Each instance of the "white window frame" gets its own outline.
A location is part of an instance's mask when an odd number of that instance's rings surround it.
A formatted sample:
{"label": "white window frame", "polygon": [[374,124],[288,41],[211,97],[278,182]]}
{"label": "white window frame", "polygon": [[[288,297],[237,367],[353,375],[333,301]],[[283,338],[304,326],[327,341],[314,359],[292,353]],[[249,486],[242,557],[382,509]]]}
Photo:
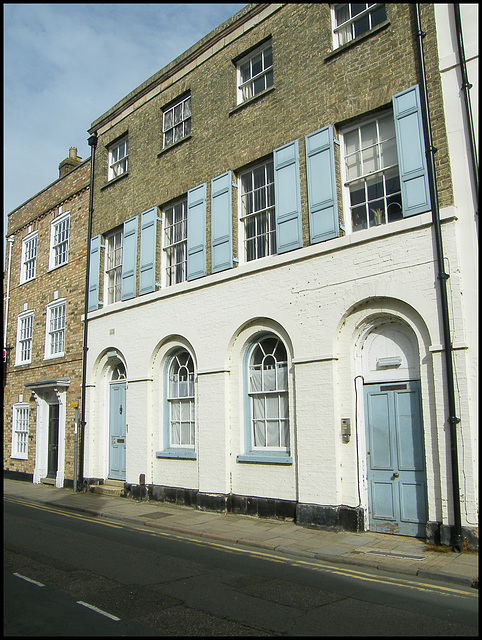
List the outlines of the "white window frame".
{"label": "white window frame", "polygon": [[108,148],[108,179],[109,181],[122,175],[128,171],[128,135],[125,135],[119,140],[112,144]]}
{"label": "white window frame", "polygon": [[65,339],[66,317],[66,298],[62,299],[57,299],[47,305],[46,324],[45,359],[49,359],[63,357],[65,353]]}
{"label": "white window frame", "polygon": [[[190,94],[181,98],[163,111],[163,148],[167,148],[175,144],[190,135],[191,131],[191,96]],[[170,134],[172,131],[172,140]]]}
{"label": "white window frame", "polygon": [[[264,43],[254,50],[242,58],[237,63],[237,104],[243,103],[269,88],[273,85],[273,64],[272,45],[271,40]],[[261,69],[257,70],[253,65],[259,56],[261,59]],[[247,70],[247,74],[243,79],[243,71]]]}
{"label": "white window frame", "polygon": [[68,263],[68,258],[70,231],[70,212],[65,212],[61,214],[51,222],[50,247],[49,270],[55,269]]}
{"label": "white window frame", "polygon": [[[238,254],[244,262],[250,262],[277,254],[275,207],[274,166],[273,158],[267,160],[239,173],[238,184],[239,238],[239,249]],[[264,182],[262,186],[255,188],[255,177],[262,168],[264,172]],[[245,181],[251,175],[251,188],[246,190]],[[247,228],[251,223],[254,227],[254,236]]]}
{"label": "white window frame", "polygon": [[[377,25],[386,20],[386,10],[385,3],[365,3],[366,7],[356,15],[352,15],[352,7],[353,3],[337,3],[331,5],[332,15],[333,48],[336,49],[351,41],[362,34],[367,33]],[[349,17],[339,24],[337,24],[337,10],[345,6],[348,6]],[[385,18],[381,21],[377,22],[373,25],[373,14],[380,10],[382,7],[385,8]],[[368,20],[368,27],[359,33],[356,33],[356,23],[365,18]]]}
{"label": "white window frame", "polygon": [[29,421],[29,404],[21,402],[13,405],[12,410],[12,435],[11,458],[27,460],[28,458],[28,443]]}
{"label": "white window frame", "polygon": [[[340,131],[341,161],[341,172],[343,183],[343,206],[345,214],[345,225],[346,233],[352,233],[389,223],[394,220],[402,219],[403,215],[402,210],[399,169],[398,165],[396,133],[393,124],[393,136],[384,140],[381,136],[380,129],[380,122],[388,117],[393,118],[393,112],[389,110],[379,114],[375,117],[366,118]],[[370,154],[370,162],[376,156],[379,167],[374,170],[363,170],[363,158],[361,164],[362,170],[354,177],[348,175],[346,163],[347,156],[346,141],[347,135],[357,130],[361,133],[361,129],[376,122],[377,140],[371,147],[375,153],[374,157],[369,146],[365,147],[365,151]],[[367,226],[359,229],[354,228],[352,213],[351,192],[350,188],[358,183],[363,183],[365,192],[365,199],[357,204],[362,207],[363,201],[368,208]],[[382,175],[383,193],[374,198],[369,196],[369,182]],[[383,143],[393,145],[391,152],[393,162],[381,165]],[[387,193],[388,179],[398,179],[398,189]],[[390,207],[392,220],[386,220],[387,211]],[[377,202],[374,208],[370,207],[369,202]],[[361,148],[358,152],[363,157],[363,152]],[[383,210],[379,208],[381,201],[383,205]]]}
{"label": "white window frame", "polygon": [[[289,453],[290,449],[289,389],[289,380],[288,353],[286,347],[279,337],[273,334],[268,334],[259,337],[250,347],[247,363],[247,393],[249,405],[249,421],[251,452],[268,452]],[[269,423],[277,423],[278,445],[268,444]],[[268,379],[266,371],[274,371],[274,388],[267,388],[265,383]],[[258,348],[264,355],[261,364],[254,365],[252,361]],[[253,389],[252,382],[255,369],[260,371],[258,382],[262,388]],[[286,360],[278,360],[276,354],[281,344],[286,356]],[[266,349],[267,340],[274,341],[274,347],[270,350]],[[265,443],[261,444],[257,441],[264,430]],[[276,417],[270,413],[276,403],[278,408]],[[279,384],[282,380],[286,381],[284,387]],[[259,407],[256,413],[256,403]]]}
{"label": "white window frame", "polygon": [[[169,449],[194,449],[195,445],[195,371],[193,357],[185,348],[174,353],[169,360],[167,368],[166,393],[168,427],[167,432]],[[183,390],[180,385],[181,381],[179,373],[183,369],[187,374]],[[176,366],[178,380],[173,380],[173,370]],[[188,428],[188,438],[186,438],[183,426]],[[178,431],[178,436],[174,435],[174,431]]]}
{"label": "white window frame", "polygon": [[105,235],[105,286],[104,300],[109,304],[112,304],[121,300],[122,261],[123,257],[123,227],[119,227]]}
{"label": "white window frame", "polygon": [[[162,223],[163,227],[162,240],[162,268],[161,285],[167,287],[187,281],[187,196],[184,197],[163,208],[162,213]],[[173,221],[172,214],[177,211],[179,215],[177,219]]]}
{"label": "white window frame", "polygon": [[33,335],[33,318],[34,314],[33,310],[29,310],[19,314],[17,321],[17,333],[16,356],[15,365],[31,364],[32,341]]}
{"label": "white window frame", "polygon": [[22,259],[20,277],[20,285],[31,280],[35,279],[36,275],[37,250],[38,242],[38,232],[36,231],[27,235],[22,241]]}

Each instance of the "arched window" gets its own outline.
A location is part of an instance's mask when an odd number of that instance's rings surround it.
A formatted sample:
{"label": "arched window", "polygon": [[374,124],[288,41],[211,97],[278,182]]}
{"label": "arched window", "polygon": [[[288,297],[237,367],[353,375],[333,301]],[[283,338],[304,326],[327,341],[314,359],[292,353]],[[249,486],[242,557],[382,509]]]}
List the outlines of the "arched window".
{"label": "arched window", "polygon": [[111,378],[112,381],[125,380],[126,378],[126,372],[124,364],[121,361],[115,368],[112,373],[112,377]]}
{"label": "arched window", "polygon": [[248,390],[250,417],[250,438],[252,450],[277,451],[287,452],[289,448],[288,373],[287,353],[284,344],[275,336],[269,335],[256,342],[251,351],[248,362]]}
{"label": "arched window", "polygon": [[169,416],[169,447],[194,447],[195,439],[195,410],[194,387],[194,365],[192,357],[186,350],[178,352],[172,357],[168,367],[168,379],[167,396]]}

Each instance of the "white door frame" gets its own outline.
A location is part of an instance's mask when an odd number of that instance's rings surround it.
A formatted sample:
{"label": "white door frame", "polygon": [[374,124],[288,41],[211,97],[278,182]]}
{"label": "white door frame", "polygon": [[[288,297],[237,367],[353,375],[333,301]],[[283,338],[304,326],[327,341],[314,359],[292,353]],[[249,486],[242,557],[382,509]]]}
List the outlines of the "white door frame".
{"label": "white door frame", "polygon": [[59,404],[58,458],[58,463],[57,472],[55,480],[55,486],[63,489],[65,477],[65,432],[66,410],[66,391],[65,387],[50,385],[39,386],[31,389],[37,406],[36,435],[36,449],[33,482],[38,483],[47,476],[48,460],[49,418],[49,408],[51,404]]}
{"label": "white door frame", "polygon": [[[367,450],[364,393],[364,385],[390,381],[397,382],[404,380],[415,379],[420,380],[420,360],[418,340],[414,330],[401,318],[392,314],[382,312],[365,319],[359,324],[359,331],[355,343],[354,353],[355,357],[355,407],[358,445],[357,455],[359,460],[358,471],[358,481],[360,489],[360,501],[364,516],[364,530],[369,531],[369,512]],[[369,340],[375,341],[375,332],[390,325],[398,330],[411,345],[413,349],[411,361],[406,358],[397,366],[394,360],[392,365],[376,367],[376,362],[373,362],[373,353],[368,358],[365,348],[370,346]],[[380,357],[388,358],[388,354],[384,354]],[[399,355],[394,352],[393,356]]]}

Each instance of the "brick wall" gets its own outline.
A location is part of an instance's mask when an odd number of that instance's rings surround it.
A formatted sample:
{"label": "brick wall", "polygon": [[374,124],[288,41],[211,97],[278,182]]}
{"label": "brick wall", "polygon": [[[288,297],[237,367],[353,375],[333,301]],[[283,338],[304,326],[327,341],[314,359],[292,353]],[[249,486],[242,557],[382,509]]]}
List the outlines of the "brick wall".
{"label": "brick wall", "polygon": [[[72,400],[80,403],[81,387],[83,328],[81,318],[84,312],[85,272],[86,258],[90,171],[90,159],[51,185],[9,214],[8,235],[14,235],[11,264],[7,343],[11,348],[4,391],[4,469],[33,474],[36,462],[36,436],[37,406],[33,394],[25,387],[26,383],[67,377],[71,380],[66,395],[65,455],[65,469],[60,471],[66,479],[73,479],[73,445],[74,409],[69,405]],[[46,333],[47,305],[54,300],[54,291],[59,299],[66,298],[65,356],[60,358],[44,359]],[[30,407],[28,449],[28,461],[11,458],[11,445],[12,405],[18,402],[20,394]],[[49,272],[51,221],[58,216],[60,205],[63,213],[70,211],[70,222],[68,263]],[[17,336],[17,317],[25,309],[34,311],[31,364],[15,366],[15,351]],[[38,231],[36,278],[19,285],[22,253],[22,239],[31,231]]]}
{"label": "brick wall", "polygon": [[[345,123],[391,105],[392,95],[420,82],[415,34],[413,6],[408,4],[387,4],[387,15],[389,24],[361,41],[340,51],[332,52],[331,21],[329,4],[286,4],[252,28],[230,36],[216,54],[193,67],[191,71],[164,79],[156,89],[111,121],[101,118],[91,126],[99,132],[95,171],[93,235],[111,230],[128,218],[156,205],[161,207],[202,182],[208,182],[208,203],[210,196],[210,179],[229,169],[236,171],[272,153],[275,148],[296,139],[300,142],[300,170],[304,244],[309,244],[304,136],[326,125],[334,124],[336,134]],[[425,40],[428,86],[434,127],[433,131],[440,206],[452,204],[452,191],[439,77],[437,66],[436,36],[432,4],[421,5],[423,27],[427,33]],[[236,66],[232,61],[268,37],[272,40],[274,67],[274,90],[246,105],[236,108]],[[192,126],[190,138],[162,152],[162,107],[187,91],[191,92]],[[108,145],[126,132],[129,136],[129,173],[115,181],[107,182]],[[207,233],[208,273],[210,268],[209,206],[208,205]],[[337,170],[339,197],[341,203],[339,157],[337,152]],[[236,229],[236,207],[233,207],[233,229]]]}

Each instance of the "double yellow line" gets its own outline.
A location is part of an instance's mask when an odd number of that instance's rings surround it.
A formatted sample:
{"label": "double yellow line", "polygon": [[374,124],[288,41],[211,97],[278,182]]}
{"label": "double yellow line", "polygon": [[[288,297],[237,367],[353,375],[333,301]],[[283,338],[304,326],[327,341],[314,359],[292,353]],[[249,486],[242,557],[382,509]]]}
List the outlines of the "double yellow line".
{"label": "double yellow line", "polygon": [[110,522],[103,517],[94,517],[86,514],[72,512],[60,507],[56,507],[52,505],[35,503],[23,498],[11,496],[4,496],[4,500],[32,508],[49,512],[66,517],[78,519],[118,529],[128,528],[146,533],[155,537],[164,537],[186,540],[199,546],[208,546],[227,552],[246,555],[282,564],[289,564],[294,566],[324,571],[331,574],[381,584],[409,588],[428,593],[435,593],[440,595],[470,598],[478,598],[478,590],[467,590],[434,584],[430,584],[400,577],[393,578],[385,576],[376,576],[358,569],[352,569],[336,566],[315,560],[303,560],[285,556],[281,557],[272,552],[267,552],[244,548],[225,543],[215,542],[206,538],[201,539],[173,532],[160,531],[131,523],[117,524]]}
{"label": "double yellow line", "polygon": [[33,502],[19,497],[9,496],[4,496],[5,501],[10,502],[38,510],[50,512],[67,517],[81,520],[115,528],[120,529],[124,528],[123,525],[114,524],[99,518],[99,517],[90,516],[87,514],[73,512],[64,508],[56,507],[52,505]]}

